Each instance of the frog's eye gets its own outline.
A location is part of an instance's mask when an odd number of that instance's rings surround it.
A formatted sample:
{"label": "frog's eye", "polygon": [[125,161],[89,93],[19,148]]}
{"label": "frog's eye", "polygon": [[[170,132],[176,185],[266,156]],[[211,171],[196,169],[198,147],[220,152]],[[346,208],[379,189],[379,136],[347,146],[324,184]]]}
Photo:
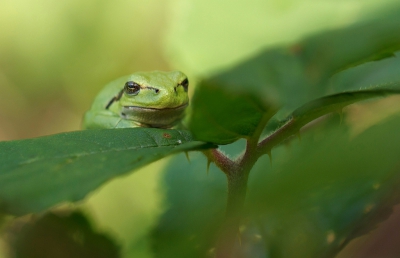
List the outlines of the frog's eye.
{"label": "frog's eye", "polygon": [[140,92],[140,85],[132,81],[129,81],[125,83],[124,90],[126,94],[135,96],[136,95]]}
{"label": "frog's eye", "polygon": [[184,89],[187,93],[188,89],[189,83],[187,78],[185,78],[180,84]]}

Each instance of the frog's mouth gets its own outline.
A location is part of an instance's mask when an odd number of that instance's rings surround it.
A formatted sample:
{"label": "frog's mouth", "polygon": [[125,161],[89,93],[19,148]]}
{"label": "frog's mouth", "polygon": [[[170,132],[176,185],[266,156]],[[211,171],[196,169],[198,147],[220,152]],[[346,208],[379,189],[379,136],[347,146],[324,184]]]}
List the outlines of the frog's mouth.
{"label": "frog's mouth", "polygon": [[123,111],[129,112],[129,111],[146,110],[160,111],[165,110],[174,110],[185,109],[188,105],[188,103],[186,103],[184,104],[176,107],[170,108],[151,108],[147,107],[133,106],[123,106]]}
{"label": "frog's mouth", "polygon": [[154,108],[135,106],[123,106],[122,110],[120,114],[122,118],[135,121],[139,123],[144,126],[150,127],[169,128],[171,127],[180,121],[184,115],[184,111],[188,105],[188,103],[172,108]]}

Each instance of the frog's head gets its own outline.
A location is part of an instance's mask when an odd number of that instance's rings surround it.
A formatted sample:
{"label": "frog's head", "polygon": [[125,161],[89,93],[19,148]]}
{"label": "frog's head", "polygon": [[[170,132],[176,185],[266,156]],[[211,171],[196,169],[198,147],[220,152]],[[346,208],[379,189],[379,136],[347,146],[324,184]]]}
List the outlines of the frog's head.
{"label": "frog's head", "polygon": [[180,106],[188,104],[188,80],[185,74],[179,71],[165,72],[159,71],[136,73],[129,76],[124,86],[122,95],[119,101],[121,106],[135,106],[145,108],[163,109],[164,108],[176,108]]}
{"label": "frog's head", "polygon": [[153,127],[169,127],[181,119],[189,102],[188,93],[188,80],[186,75],[179,71],[165,72],[159,71],[136,73],[126,77],[126,81],[119,95],[119,99],[118,104],[121,117],[136,121],[141,124]]}

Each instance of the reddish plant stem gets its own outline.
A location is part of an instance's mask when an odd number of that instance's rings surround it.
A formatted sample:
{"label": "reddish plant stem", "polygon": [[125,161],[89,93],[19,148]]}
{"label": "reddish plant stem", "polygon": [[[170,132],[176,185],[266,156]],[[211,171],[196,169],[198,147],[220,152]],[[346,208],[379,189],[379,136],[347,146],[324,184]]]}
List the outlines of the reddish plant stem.
{"label": "reddish plant stem", "polygon": [[228,193],[225,220],[221,228],[219,239],[216,250],[216,257],[221,258],[227,258],[232,257],[235,250],[239,249],[240,243],[239,227],[243,213],[247,189],[248,176],[251,169],[257,159],[254,154],[256,150],[256,145],[248,141],[245,153],[236,160],[232,160],[217,149],[210,150],[205,153],[209,160],[213,162],[226,174],[228,183]]}
{"label": "reddish plant stem", "polygon": [[232,160],[223,153],[217,149],[213,149],[209,150],[203,152],[209,160],[209,161],[214,162],[217,167],[219,168],[227,175],[233,170],[237,169],[238,164],[234,161]]}

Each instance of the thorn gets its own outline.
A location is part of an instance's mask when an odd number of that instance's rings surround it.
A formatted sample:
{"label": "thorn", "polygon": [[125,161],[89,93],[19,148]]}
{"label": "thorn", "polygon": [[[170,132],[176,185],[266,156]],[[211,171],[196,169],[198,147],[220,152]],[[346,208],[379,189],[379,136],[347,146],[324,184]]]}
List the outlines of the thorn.
{"label": "thorn", "polygon": [[271,168],[272,166],[272,154],[271,150],[267,152],[268,157],[269,156]]}
{"label": "thorn", "polygon": [[338,111],[340,118],[340,125],[342,125],[343,117],[343,108]]}
{"label": "thorn", "polygon": [[301,141],[301,135],[299,130],[296,134],[298,139],[299,139],[300,143]]}
{"label": "thorn", "polygon": [[188,161],[190,164],[190,160],[189,155],[187,151],[185,151],[185,154]]}
{"label": "thorn", "polygon": [[207,176],[209,174],[209,170],[211,162],[212,162],[211,159],[207,159]]}

